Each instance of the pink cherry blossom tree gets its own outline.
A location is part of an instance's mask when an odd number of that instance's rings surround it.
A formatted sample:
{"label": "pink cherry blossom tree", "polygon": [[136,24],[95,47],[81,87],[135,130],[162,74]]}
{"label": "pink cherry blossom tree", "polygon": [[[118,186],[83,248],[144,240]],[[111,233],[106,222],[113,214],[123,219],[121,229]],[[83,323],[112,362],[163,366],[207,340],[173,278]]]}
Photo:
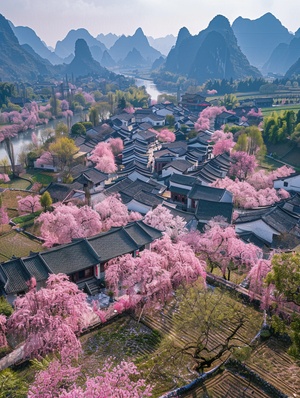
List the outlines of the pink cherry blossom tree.
{"label": "pink cherry blossom tree", "polygon": [[235,144],[233,141],[233,139],[223,139],[225,140],[220,140],[213,146],[213,150],[212,152],[214,156],[216,156],[225,153],[230,153]]}
{"label": "pink cherry blossom tree", "polygon": [[227,273],[227,278],[229,281],[231,270],[235,269],[250,270],[258,260],[258,259],[262,257],[262,251],[256,246],[252,244],[245,244],[236,234],[233,226],[224,224],[224,225],[218,224],[215,220],[211,220],[202,234],[198,233],[194,233],[192,236],[188,234],[181,239],[189,243],[199,258],[206,261],[211,271],[215,268],[219,268],[221,271],[224,279],[226,279],[226,271]]}
{"label": "pink cherry blossom tree", "polygon": [[108,142],[111,148],[112,152],[114,155],[115,156],[119,154],[123,151],[124,147],[123,142],[121,138],[111,138]]}
{"label": "pink cherry blossom tree", "polygon": [[247,278],[249,281],[249,291],[251,299],[258,298],[261,300],[261,309],[268,309],[270,302],[270,289],[265,282],[266,275],[271,271],[271,260],[260,259],[252,268],[249,272]]}
{"label": "pink cherry blossom tree", "polygon": [[46,283],[46,287],[39,290],[31,289],[23,296],[18,297],[14,303],[15,310],[7,322],[8,333],[25,342],[24,349],[24,353],[25,357],[40,357],[45,355],[50,352],[56,351],[60,352],[61,358],[67,361],[71,358],[77,357],[81,350],[81,345],[77,337],[87,324],[85,314],[91,313],[91,309],[87,303],[86,298],[86,294],[79,290],[77,285],[69,281],[69,278],[63,274],[50,275]]}
{"label": "pink cherry blossom tree", "polygon": [[233,136],[231,132],[225,132],[222,130],[217,130],[212,134],[211,139],[211,141],[214,142],[213,151],[213,155],[215,156],[219,155],[223,153],[230,153],[235,144],[233,141]]}
{"label": "pink cherry blossom tree", "polygon": [[23,198],[19,196],[18,199],[18,210],[19,214],[28,214],[36,212],[42,209],[42,207],[40,203],[40,195],[29,195]]}
{"label": "pink cherry blossom tree", "polygon": [[1,347],[5,347],[7,346],[6,331],[6,319],[5,315],[1,315],[0,313],[0,349]]}
{"label": "pink cherry blossom tree", "polygon": [[[248,209],[263,206],[268,206],[280,201],[283,198],[279,195],[284,193],[283,192],[279,193],[273,188],[268,188],[256,190],[248,181],[241,181],[237,179],[233,180],[227,177],[216,180],[211,186],[219,188],[225,188],[233,194],[233,200],[236,207]],[[286,198],[288,194],[282,195]]]}
{"label": "pink cherry blossom tree", "polygon": [[209,130],[211,129],[211,125],[214,121],[215,117],[225,111],[227,110],[224,106],[220,107],[215,106],[211,106],[206,108],[199,114],[199,118],[195,124],[195,129],[196,131],[205,130]]}
{"label": "pink cherry blossom tree", "polygon": [[187,232],[185,227],[186,223],[182,217],[178,216],[174,217],[169,209],[159,204],[155,209],[148,212],[145,217],[144,220],[145,223],[166,233],[173,241],[177,241],[180,234]]}
{"label": "pink cherry blossom tree", "polygon": [[51,152],[47,151],[44,151],[41,156],[36,160],[36,164],[37,166],[48,165],[54,166],[54,158]]}
{"label": "pink cherry blossom tree", "polygon": [[56,360],[49,365],[48,369],[39,372],[33,384],[29,389],[28,398],[113,398],[117,397],[122,398],[137,398],[152,397],[152,386],[146,384],[146,382],[142,377],[136,366],[131,362],[122,361],[119,365],[113,365],[113,361],[109,359],[102,369],[98,370],[98,375],[94,376],[87,376],[83,382],[77,383],[81,386],[76,386],[76,380],[78,381],[80,374],[80,368],[72,366],[68,363],[64,364]]}
{"label": "pink cherry blossom tree", "polygon": [[117,195],[112,195],[108,197],[102,202],[98,203],[94,206],[95,211],[99,213],[102,224],[102,230],[106,231],[112,228],[112,227],[123,226],[129,222],[137,220],[143,218],[139,213],[133,212],[129,213],[127,207],[123,204],[121,200],[120,195],[116,194]]}
{"label": "pink cherry blossom tree", "polygon": [[200,277],[204,284],[205,276],[205,263],[197,258],[191,248],[184,242],[173,243],[167,235],[162,239],[152,244],[152,251],[144,250],[135,258],[128,254],[112,260],[107,264],[106,273],[106,280],[108,285],[114,292],[116,296],[128,296],[126,303],[126,308],[158,309],[168,301],[172,296],[173,291],[182,283],[190,283],[196,280]]}
{"label": "pink cherry blossom tree", "polygon": [[38,372],[35,376],[34,382],[30,385],[28,393],[28,398],[57,398],[64,391],[68,389],[72,389],[74,384],[80,375],[81,371],[81,367],[72,365],[69,359],[63,362],[58,359],[54,359],[48,366],[47,368]]}
{"label": "pink cherry blossom tree", "polygon": [[112,173],[116,171],[116,167],[113,153],[111,147],[108,143],[104,142],[100,142],[100,143],[96,145],[89,158],[94,164],[95,162],[95,168],[105,173]]}
{"label": "pink cherry blossom tree", "polygon": [[175,136],[174,132],[170,131],[170,130],[166,128],[159,131],[155,131],[157,135],[158,140],[162,142],[174,142],[176,140],[176,136]]}
{"label": "pink cherry blossom tree", "polygon": [[10,181],[10,180],[9,176],[5,173],[0,173],[0,181],[6,183]]}
{"label": "pink cherry blossom tree", "polygon": [[152,245],[152,250],[162,256],[164,261],[164,268],[170,272],[170,276],[173,290],[183,283],[188,284],[195,282],[200,277],[204,282],[206,278],[206,263],[195,256],[194,252],[190,246],[182,240],[175,243],[171,240],[169,236],[165,235],[162,239],[156,240]]}
{"label": "pink cherry blossom tree", "polygon": [[237,177],[239,180],[243,180],[253,173],[258,164],[257,165],[256,157],[253,155],[249,155],[248,153],[241,151],[236,151],[231,154],[232,163],[229,171],[229,175],[233,177]]}
{"label": "pink cherry blossom tree", "polygon": [[61,205],[56,207],[53,212],[44,212],[37,218],[36,223],[40,224],[41,237],[44,239],[44,246],[51,247],[56,244],[70,243],[75,238],[82,238],[94,235],[102,231],[102,223],[99,214],[88,206],[78,207],[74,205]]}
{"label": "pink cherry blossom tree", "polygon": [[207,94],[209,95],[213,95],[217,94],[217,90],[213,89],[211,90],[207,90]]}
{"label": "pink cherry blossom tree", "polygon": [[279,178],[283,178],[288,176],[294,173],[294,169],[285,165],[283,166],[270,172],[269,172],[265,170],[259,170],[251,175],[247,178],[247,182],[253,186],[256,190],[261,189],[268,188],[272,188],[273,186],[274,181]]}

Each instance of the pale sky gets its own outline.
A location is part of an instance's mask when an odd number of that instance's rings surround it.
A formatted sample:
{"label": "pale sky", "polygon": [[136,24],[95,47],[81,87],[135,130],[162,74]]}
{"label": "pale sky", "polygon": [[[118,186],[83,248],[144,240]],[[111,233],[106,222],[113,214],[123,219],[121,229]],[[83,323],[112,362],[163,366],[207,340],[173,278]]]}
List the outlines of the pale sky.
{"label": "pale sky", "polygon": [[231,24],[239,16],[253,20],[258,18],[268,12],[272,13],[289,31],[294,32],[300,27],[300,0],[154,0],[11,0],[0,0],[0,13],[16,26],[27,26],[35,30],[38,36],[48,45],[55,47],[56,42],[63,39],[71,29],[86,28],[95,37],[101,33],[110,33],[132,35],[139,26],[147,36],[160,37],[170,34],[177,36],[179,29],[184,26],[194,35],[205,29],[213,17],[220,14],[228,18]]}

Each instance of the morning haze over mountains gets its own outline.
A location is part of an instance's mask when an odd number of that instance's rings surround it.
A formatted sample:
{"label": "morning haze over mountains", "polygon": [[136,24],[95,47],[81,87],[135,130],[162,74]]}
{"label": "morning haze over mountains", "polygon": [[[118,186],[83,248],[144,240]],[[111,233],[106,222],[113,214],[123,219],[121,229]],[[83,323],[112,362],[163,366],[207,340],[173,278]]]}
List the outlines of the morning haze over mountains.
{"label": "morning haze over mountains", "polygon": [[85,29],[72,30],[61,40],[56,43],[55,49],[49,48],[30,27],[15,26],[0,14],[0,49],[1,53],[0,66],[0,79],[10,81],[24,80],[29,81],[49,77],[57,77],[72,73],[76,77],[95,73],[105,78],[112,71],[120,71],[124,69],[150,69],[156,68],[190,78],[202,83],[209,79],[240,79],[248,77],[254,78],[270,74],[289,77],[300,72],[300,29],[294,34],[290,32],[270,12],[255,20],[238,17],[231,25],[225,16],[218,15],[209,23],[207,28],[192,36],[186,27],[181,28],[176,39],[172,34],[160,39],[145,36],[141,27],[131,36],[118,36],[112,33],[105,35],[101,33],[95,38]]}

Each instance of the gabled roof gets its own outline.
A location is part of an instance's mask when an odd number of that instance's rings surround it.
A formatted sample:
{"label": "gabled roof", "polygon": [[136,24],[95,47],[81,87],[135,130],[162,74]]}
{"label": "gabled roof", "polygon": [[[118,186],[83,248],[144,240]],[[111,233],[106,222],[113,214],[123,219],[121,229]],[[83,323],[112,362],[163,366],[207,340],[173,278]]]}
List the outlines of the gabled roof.
{"label": "gabled roof", "polygon": [[125,112],[121,113],[111,117],[110,119],[113,121],[115,121],[117,119],[123,121],[127,121],[127,122],[134,118],[134,114],[126,113],[128,112]]}
{"label": "gabled roof", "polygon": [[269,226],[280,233],[289,233],[295,228],[299,226],[299,218],[292,215],[288,212],[281,208],[281,207],[277,205],[273,206],[259,210],[254,211],[250,211],[240,214],[235,222],[237,224],[247,223],[256,221],[261,220],[265,222]]}
{"label": "gabled roof", "polygon": [[45,262],[44,262],[39,253],[37,253],[22,259],[23,263],[30,274],[35,277],[35,278],[37,282],[44,281],[48,278],[48,276],[51,272],[51,271]]}
{"label": "gabled roof", "polygon": [[55,202],[61,202],[65,200],[69,195],[72,191],[81,190],[83,185],[78,182],[75,182],[71,184],[65,184],[61,183],[51,182],[43,191],[43,192],[48,191],[54,203]]}
{"label": "gabled roof", "polygon": [[140,191],[131,197],[130,201],[133,200],[140,203],[150,207],[152,208],[160,204],[162,204],[163,200],[165,199],[157,195],[147,191]]}
{"label": "gabled roof", "polygon": [[216,202],[209,200],[200,199],[198,203],[195,215],[196,215],[197,219],[201,220],[202,221],[208,221],[215,217],[220,216],[224,217],[227,222],[231,223],[232,219],[233,209],[233,203],[220,202]]}
{"label": "gabled roof", "polygon": [[176,159],[171,162],[167,164],[163,167],[163,169],[167,169],[170,167],[174,168],[176,170],[183,172],[187,171],[191,166],[192,168],[192,163],[186,160],[178,160]]}
{"label": "gabled roof", "polygon": [[190,212],[181,210],[168,204],[168,202],[164,202],[162,205],[168,209],[174,217],[178,216],[182,218],[188,223],[192,220],[195,219],[195,214]]}
{"label": "gabled roof", "polygon": [[179,184],[190,186],[192,187],[197,181],[197,178],[191,176],[174,173],[170,176],[169,181],[171,186],[173,182],[174,183]]}
{"label": "gabled roof", "polygon": [[270,242],[265,241],[265,240],[258,236],[253,232],[249,231],[246,231],[242,232],[238,232],[238,236],[246,243],[252,243],[256,245],[258,247],[262,249],[266,247],[270,247]]}
{"label": "gabled roof", "polygon": [[65,273],[69,275],[82,270],[92,267],[100,262],[104,262],[120,255],[130,253],[161,237],[162,235],[161,231],[147,225],[141,220],[129,224],[123,227],[113,228],[109,231],[86,239],[78,239],[69,244],[58,246],[47,251],[31,255],[25,258],[14,259],[0,264],[0,283],[4,288],[5,294],[14,294],[23,292],[28,290],[27,283],[33,275],[38,282],[45,281],[50,273]]}
{"label": "gabled roof", "polygon": [[237,116],[233,113],[225,111],[222,112],[222,113],[216,116],[216,119],[229,119],[231,118],[238,119],[238,116]]}
{"label": "gabled roof", "polygon": [[82,184],[86,182],[84,181],[89,181],[93,183],[93,184],[97,184],[105,181],[108,179],[108,175],[104,173],[103,173],[95,168],[89,168],[87,169],[74,179],[74,181],[76,181]]}
{"label": "gabled roof", "polygon": [[96,254],[90,249],[89,245],[85,239],[65,245],[59,246],[44,252],[40,253],[41,258],[43,259],[49,268],[53,273],[64,273],[68,275],[78,271],[83,270],[99,263],[99,259]]}
{"label": "gabled roof", "polygon": [[141,139],[148,141],[146,140],[155,139],[157,137],[156,133],[153,132],[148,130],[142,130],[144,131],[139,131],[134,133],[134,134],[138,134],[138,135],[143,138]]}
{"label": "gabled roof", "polygon": [[4,263],[0,265],[2,271],[0,275],[1,280],[3,277],[4,288],[6,293],[8,294],[16,292],[20,292],[28,290],[28,285],[25,283],[30,280],[31,276],[30,274],[24,266],[23,261],[19,258],[17,259],[13,259]]}
{"label": "gabled roof", "polygon": [[296,172],[288,176],[284,177],[280,177],[275,180],[276,181],[284,181],[295,178],[295,177],[300,176],[300,174]]}
{"label": "gabled roof", "polygon": [[109,231],[90,238],[87,240],[97,254],[101,262],[105,262],[111,259],[134,251],[139,249],[139,246],[137,244],[126,231],[124,228],[114,228]]}
{"label": "gabled roof", "polygon": [[224,189],[219,188],[211,187],[197,183],[196,183],[191,190],[188,195],[189,198],[195,200],[204,200],[216,202],[220,202],[223,197],[227,191]]}

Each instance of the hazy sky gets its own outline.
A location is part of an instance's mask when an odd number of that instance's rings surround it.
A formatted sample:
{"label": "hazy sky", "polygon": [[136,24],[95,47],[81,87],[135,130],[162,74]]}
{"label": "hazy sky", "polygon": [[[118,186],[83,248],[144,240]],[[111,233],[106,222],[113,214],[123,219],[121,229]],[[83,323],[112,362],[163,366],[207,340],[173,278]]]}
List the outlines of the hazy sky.
{"label": "hazy sky", "polygon": [[85,28],[95,37],[100,33],[106,34],[110,32],[117,34],[132,35],[139,26],[147,36],[161,37],[171,33],[176,36],[180,28],[184,26],[188,28],[191,34],[196,34],[207,26],[211,19],[218,14],[224,15],[231,23],[239,16],[251,19],[257,19],[268,11],[280,20],[285,27],[294,33],[300,26],[300,0],[154,0],[10,0],[0,0],[0,13],[16,26],[27,26],[35,30],[38,36],[48,44],[54,47],[58,40],[62,40],[71,29]]}

